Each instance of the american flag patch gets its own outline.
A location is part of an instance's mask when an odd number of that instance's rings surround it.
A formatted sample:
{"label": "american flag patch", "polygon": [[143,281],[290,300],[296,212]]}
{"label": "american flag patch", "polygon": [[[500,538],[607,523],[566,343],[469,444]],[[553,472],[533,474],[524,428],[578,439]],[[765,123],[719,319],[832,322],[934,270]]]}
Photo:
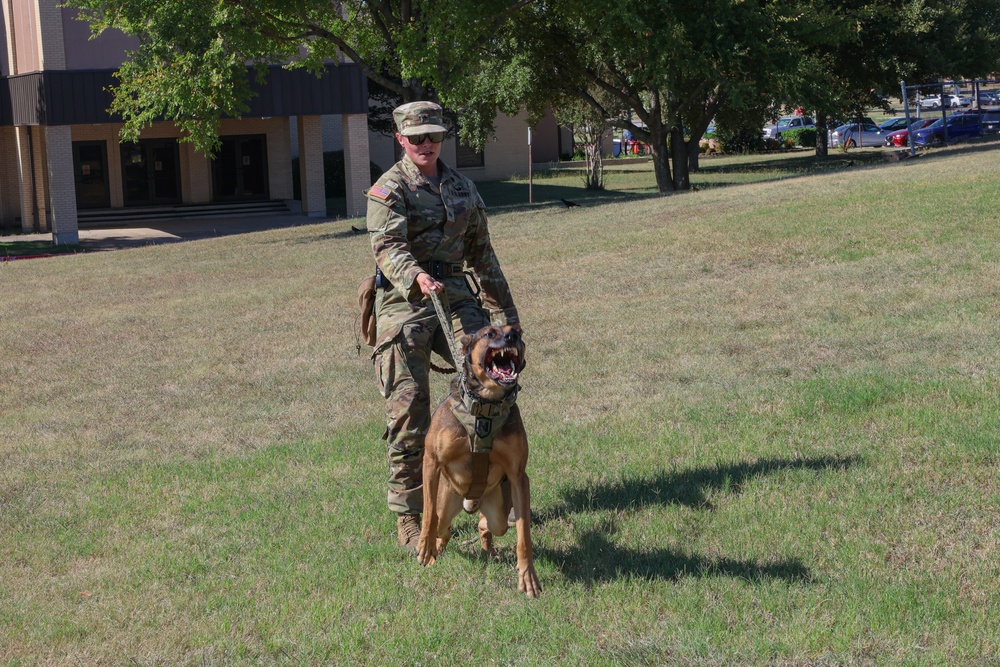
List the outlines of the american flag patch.
{"label": "american flag patch", "polygon": [[391,190],[385,187],[379,185],[375,185],[371,187],[368,193],[371,196],[379,198],[385,200],[392,194]]}

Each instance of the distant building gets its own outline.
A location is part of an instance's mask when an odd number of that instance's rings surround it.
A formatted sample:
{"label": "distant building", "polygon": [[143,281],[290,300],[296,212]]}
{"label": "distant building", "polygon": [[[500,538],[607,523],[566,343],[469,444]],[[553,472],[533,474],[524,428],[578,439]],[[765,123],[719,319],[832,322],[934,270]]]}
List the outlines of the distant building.
{"label": "distant building", "polygon": [[302,188],[301,212],[314,216],[326,216],[321,137],[321,115],[340,113],[346,144],[349,213],[364,211],[363,189],[370,184],[367,138],[368,84],[358,68],[350,62],[331,67],[320,80],[302,71],[273,68],[246,116],[221,123],[222,148],[214,160],[196,152],[191,144],[179,142],[179,129],[171,122],[156,123],[144,131],[136,144],[124,144],[118,139],[122,121],[109,115],[111,76],[137,41],[118,32],[91,41],[88,24],[76,19],[76,10],[59,7],[59,0],[2,0],[0,65],[0,226],[52,233],[55,243],[77,243],[80,220],[92,212],[218,204],[222,206],[258,201],[289,202],[292,198],[290,117],[297,117],[297,140]]}
{"label": "distant building", "polygon": [[[123,34],[109,31],[92,41],[88,24],[76,19],[76,10],[60,7],[60,0],[0,0],[0,228],[51,233],[56,244],[76,244],[80,225],[98,225],[132,212],[139,216],[175,210],[239,211],[243,206],[269,202],[313,216],[327,215],[322,155],[325,149],[345,151],[347,215],[363,215],[367,204],[363,193],[371,183],[370,161],[385,170],[399,157],[394,140],[368,132],[368,84],[357,66],[349,62],[333,65],[318,79],[304,71],[271,67],[266,85],[254,87],[257,93],[246,116],[223,121],[220,132],[223,147],[213,160],[197,152],[191,143],[179,142],[180,132],[172,122],[159,122],[144,130],[136,144],[120,141],[121,119],[109,115],[113,74],[138,41]],[[442,157],[476,180],[494,180],[528,172],[527,124],[524,118],[498,117],[496,138],[480,154],[447,141]],[[532,158],[535,163],[554,162],[573,148],[550,115],[533,132]],[[293,203],[292,157],[298,157],[302,204]]]}

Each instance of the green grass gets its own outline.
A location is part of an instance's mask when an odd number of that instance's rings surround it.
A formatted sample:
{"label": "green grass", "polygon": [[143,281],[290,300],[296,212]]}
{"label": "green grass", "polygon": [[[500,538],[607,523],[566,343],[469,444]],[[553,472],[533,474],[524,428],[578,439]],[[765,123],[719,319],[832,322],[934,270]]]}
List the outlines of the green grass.
{"label": "green grass", "polygon": [[[544,592],[533,602],[516,593],[513,534],[498,539],[498,562],[477,555],[474,521],[460,516],[455,538],[434,567],[423,569],[395,546],[394,519],[385,508],[386,466],[379,401],[368,356],[354,347],[355,288],[372,263],[366,237],[352,234],[346,221],[55,260],[0,263],[7,316],[0,330],[0,638],[3,664],[282,665],[316,664],[705,665],[994,665],[999,658],[1000,426],[997,337],[998,233],[992,203],[999,184],[996,142],[933,151],[902,163],[792,169],[782,159],[705,162],[699,178],[732,181],[782,170],[782,180],[717,187],[665,198],[647,196],[649,172],[622,179],[623,191],[590,198],[563,173],[543,182],[582,206],[502,202],[491,217],[491,233],[525,322],[528,351],[520,403],[529,434],[536,562]],[[434,396],[444,393],[446,379],[435,377]]]}
{"label": "green grass", "polygon": [[49,241],[18,241],[16,236],[0,236],[0,257],[18,257],[48,254],[76,253],[86,251],[81,245],[54,245]]}

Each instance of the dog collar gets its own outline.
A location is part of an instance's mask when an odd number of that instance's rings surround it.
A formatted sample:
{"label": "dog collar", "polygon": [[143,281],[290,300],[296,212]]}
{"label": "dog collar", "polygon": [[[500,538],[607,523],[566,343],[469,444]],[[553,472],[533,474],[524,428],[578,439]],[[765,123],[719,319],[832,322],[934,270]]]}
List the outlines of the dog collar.
{"label": "dog collar", "polygon": [[[491,452],[494,437],[506,421],[517,398],[520,388],[518,384],[504,399],[496,401],[485,399],[468,387],[467,376],[463,373],[459,384],[462,410],[452,410],[469,434],[472,452]],[[460,407],[456,401],[455,408]]]}

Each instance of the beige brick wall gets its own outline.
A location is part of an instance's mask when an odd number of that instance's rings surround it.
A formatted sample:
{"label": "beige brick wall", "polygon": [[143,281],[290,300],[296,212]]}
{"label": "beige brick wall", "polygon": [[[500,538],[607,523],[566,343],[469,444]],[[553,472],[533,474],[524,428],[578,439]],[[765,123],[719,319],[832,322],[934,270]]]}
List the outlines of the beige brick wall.
{"label": "beige brick wall", "polygon": [[327,215],[326,205],[323,162],[322,155],[322,124],[320,116],[298,116],[298,126],[299,166],[302,208],[302,212],[312,217],[323,217]]}
{"label": "beige brick wall", "polygon": [[[245,135],[266,134],[269,186],[270,198],[275,199],[292,199],[291,159],[287,117],[265,119],[225,120],[220,127],[220,135]],[[181,175],[182,202],[192,204],[210,203],[213,197],[211,161],[188,141],[179,144]],[[72,141],[105,141],[107,144],[111,207],[120,207],[124,205],[121,174],[121,159],[119,139],[121,124],[72,126]],[[141,135],[142,139],[179,137],[179,132],[174,124],[163,122],[144,129]]]}
{"label": "beige brick wall", "polygon": [[107,168],[109,183],[109,199],[111,208],[119,208],[124,206],[121,157],[119,146],[119,132],[122,126],[121,124],[71,126],[72,141],[105,141],[108,161]]}
{"label": "beige brick wall", "polygon": [[[11,74],[20,74],[38,71],[40,67],[40,57],[38,45],[38,34],[36,16],[37,7],[35,0],[2,0],[4,24],[7,31],[6,39],[8,51]],[[16,40],[10,37],[12,32],[17,35]]]}
{"label": "beige brick wall", "polygon": [[[495,135],[484,148],[484,167],[464,167],[459,170],[468,177],[479,181],[502,180],[517,175],[526,177],[528,172],[528,129],[526,112],[513,117],[501,114],[497,116],[495,123]],[[369,132],[371,159],[386,170],[393,162],[393,145],[395,140]],[[442,147],[441,158],[445,163],[454,166],[456,162],[456,140],[448,139]],[[550,145],[556,140],[550,137],[546,137],[541,155],[532,155],[536,163],[549,160],[553,151]],[[543,130],[552,129],[546,126]]]}
{"label": "beige brick wall", "polygon": [[363,114],[342,115],[342,136],[344,136],[346,196],[347,216],[352,217],[365,216],[367,205],[365,193],[372,183],[369,158],[367,115]]}
{"label": "beige brick wall", "polygon": [[73,157],[71,139],[71,130],[69,126],[50,126],[45,128],[45,140],[48,188],[48,212],[51,218],[51,231],[55,245],[76,245],[79,241],[79,235],[73,165]]}
{"label": "beige brick wall", "polygon": [[[245,135],[266,134],[269,186],[270,198],[288,200],[293,199],[293,191],[291,173],[291,147],[288,117],[272,117],[270,118],[251,118],[236,120],[224,120],[220,126],[220,135]],[[203,157],[209,167],[210,175],[210,161]]]}
{"label": "beige brick wall", "polygon": [[14,228],[18,223],[21,216],[20,184],[17,141],[16,130],[12,127],[0,127],[0,227]]}
{"label": "beige brick wall", "polygon": [[46,180],[44,134],[39,127],[18,126],[16,129],[17,158],[21,175],[20,192],[20,207],[22,214],[22,230],[26,232],[50,232],[46,208],[45,188]]}
{"label": "beige brick wall", "polygon": [[66,70],[66,58],[64,41],[63,37],[62,10],[54,0],[30,0],[36,3],[36,27],[39,47],[41,70]]}

